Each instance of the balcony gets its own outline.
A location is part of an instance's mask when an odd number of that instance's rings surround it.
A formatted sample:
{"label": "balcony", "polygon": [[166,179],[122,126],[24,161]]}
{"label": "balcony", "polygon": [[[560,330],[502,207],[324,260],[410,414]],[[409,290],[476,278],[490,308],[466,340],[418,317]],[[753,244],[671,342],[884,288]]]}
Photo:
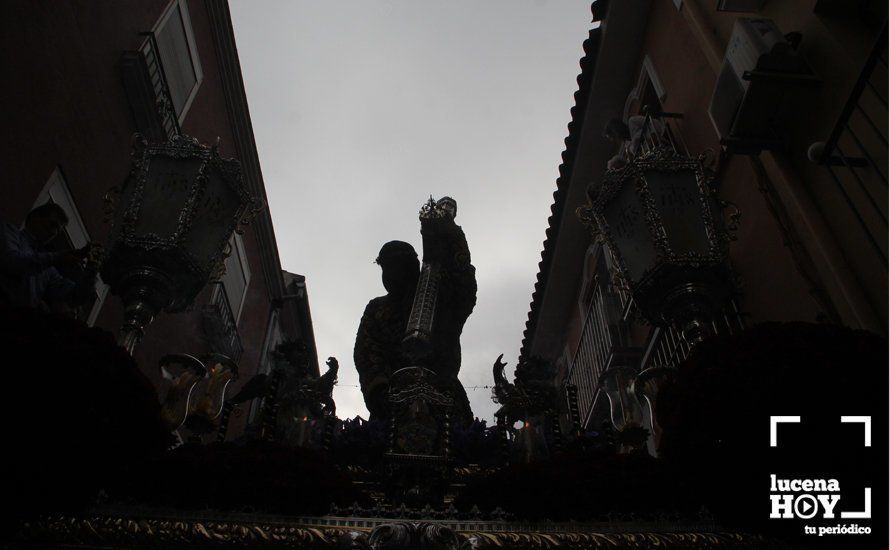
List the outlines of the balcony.
{"label": "balcony", "polygon": [[174,105],[156,37],[153,32],[142,33],[146,38],[146,42],[139,50],[124,52],[120,62],[121,76],[138,132],[151,142],[161,142],[180,133],[179,121]]}
{"label": "balcony", "polygon": [[202,326],[206,341],[211,351],[228,356],[236,362],[240,359],[243,349],[237,329],[235,318],[224,287],[221,283],[212,283],[211,299],[209,303],[202,307]]}
{"label": "balcony", "polygon": [[580,338],[566,380],[567,385],[574,386],[577,390],[577,398],[578,418],[582,427],[586,426],[594,407],[599,389],[599,378],[604,371],[614,366],[635,366],[639,360],[640,350],[629,346],[626,325],[622,318],[620,300],[611,285],[602,285],[598,276],[592,285],[593,290],[590,299]]}

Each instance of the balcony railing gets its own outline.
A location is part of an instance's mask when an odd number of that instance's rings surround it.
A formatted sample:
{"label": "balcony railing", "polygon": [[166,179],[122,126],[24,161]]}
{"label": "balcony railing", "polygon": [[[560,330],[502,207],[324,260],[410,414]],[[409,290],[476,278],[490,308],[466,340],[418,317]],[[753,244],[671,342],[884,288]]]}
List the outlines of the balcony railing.
{"label": "balcony railing", "polygon": [[202,307],[203,329],[208,344],[212,351],[228,356],[237,362],[242,354],[243,350],[233,313],[225,289],[221,283],[214,283],[214,288],[212,289],[210,302]]}
{"label": "balcony railing", "polygon": [[147,36],[147,42],[142,48],[152,85],[157,99],[156,104],[163,121],[163,126],[169,138],[180,133],[180,128],[177,114],[174,105],[163,63],[161,59],[159,46],[154,32],[146,32],[142,35]]}
{"label": "balcony railing", "polygon": [[[675,368],[687,358],[691,351],[691,346],[683,337],[681,333],[673,327],[665,328],[656,327],[651,331],[645,350],[641,364],[640,371],[654,367],[668,367]],[[743,318],[735,303],[731,302],[720,317],[711,322],[710,330],[713,335],[731,335],[744,330],[745,326]]]}
{"label": "balcony railing", "polygon": [[614,294],[605,290],[603,286],[594,281],[592,294],[578,344],[566,380],[566,384],[577,387],[577,404],[582,427],[587,424],[587,420],[593,408],[598,390],[600,374],[617,362],[627,362],[634,351],[626,347],[627,337],[621,316],[619,298]]}
{"label": "balcony railing", "polygon": [[853,214],[872,250],[887,264],[887,244],[888,134],[888,108],[887,85],[888,63],[887,28],[886,24],[865,64],[836,125],[821,151],[811,149],[811,159],[824,165],[845,203]]}
{"label": "balcony railing", "polygon": [[683,118],[683,113],[658,112],[646,115],[646,124],[644,128],[644,137],[641,143],[641,154],[651,151],[656,148],[670,148],[676,153],[688,156],[691,155],[680,130],[679,125]]}
{"label": "balcony railing", "polygon": [[135,121],[137,130],[150,141],[161,142],[180,133],[179,121],[173,102],[156,38],[153,32],[140,33],[146,37],[146,41],[138,51],[130,51],[123,54],[120,64],[123,83]]}

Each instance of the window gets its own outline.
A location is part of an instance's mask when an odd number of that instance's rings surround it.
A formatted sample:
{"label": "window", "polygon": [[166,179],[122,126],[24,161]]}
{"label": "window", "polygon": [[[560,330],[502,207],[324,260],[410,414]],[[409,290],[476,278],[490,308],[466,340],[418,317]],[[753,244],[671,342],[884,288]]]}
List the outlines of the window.
{"label": "window", "polygon": [[203,328],[208,345],[213,351],[224,354],[237,361],[243,351],[243,348],[237,328],[250,281],[250,272],[244,247],[240,235],[234,234],[230,239],[228,245],[228,255],[224,261],[225,273],[213,284],[209,302],[204,305]]}
{"label": "window", "polygon": [[596,276],[594,272],[596,260],[599,256],[598,252],[601,245],[597,244],[593,244],[588,247],[583,260],[581,289],[578,296],[578,303],[580,319],[583,324],[585,321],[597,281]]}
{"label": "window", "polygon": [[[203,75],[189,16],[186,0],[174,0],[162,17],[153,31],[160,51],[160,57],[174,109],[180,123],[183,121],[202,81]],[[149,57],[150,43],[143,45],[143,52]]]}
{"label": "window", "polygon": [[[43,189],[34,202],[34,207],[50,202],[57,204],[63,208],[68,216],[69,222],[62,233],[46,246],[53,250],[71,250],[83,247],[90,241],[89,234],[77,209],[67,184],[59,167],[55,168]],[[96,296],[89,302],[78,308],[75,312],[76,317],[84,321],[90,326],[94,324],[110,287],[100,280],[96,283]]]}
{"label": "window", "polygon": [[651,60],[647,54],[644,58],[636,86],[630,93],[626,99],[623,116],[625,121],[632,115],[641,112],[645,105],[657,110],[661,110],[663,104],[667,97],[667,93],[658,76]]}
{"label": "window", "polygon": [[229,241],[230,254],[225,261],[226,272],[221,278],[231,310],[235,325],[237,326],[243,306],[251,275],[242,237],[236,233]]}

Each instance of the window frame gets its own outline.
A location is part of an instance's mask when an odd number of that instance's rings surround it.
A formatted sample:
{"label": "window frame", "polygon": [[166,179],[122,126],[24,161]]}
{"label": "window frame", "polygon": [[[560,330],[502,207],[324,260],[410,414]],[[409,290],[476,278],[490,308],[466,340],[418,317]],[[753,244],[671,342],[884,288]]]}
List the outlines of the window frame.
{"label": "window frame", "polygon": [[[258,366],[257,374],[270,374],[272,369],[272,359],[271,355],[275,348],[284,341],[284,335],[281,329],[280,316],[279,310],[273,308],[271,312],[263,345],[261,358]],[[251,424],[255,422],[258,416],[264,400],[264,396],[252,399],[248,414],[247,423]]]}
{"label": "window frame", "polygon": [[[60,167],[56,166],[48,178],[46,183],[34,201],[32,208],[42,205],[50,200],[64,209],[70,221],[63,230],[75,249],[81,248],[91,241],[89,233],[77,208],[69,187]],[[109,291],[109,286],[103,282],[101,278],[97,278],[95,290],[97,295],[96,300],[87,317],[86,322],[88,326],[94,326]]]}
{"label": "window frame", "polygon": [[645,54],[641,67],[639,75],[637,79],[636,85],[626,98],[623,113],[623,120],[626,122],[631,115],[630,109],[634,102],[643,97],[647,84],[651,84],[656,93],[659,101],[663,106],[668,96],[667,92],[660,79],[650,57]]}
{"label": "window frame", "polygon": [[[194,70],[196,82],[190,91],[181,112],[177,114],[178,123],[182,125],[189,111],[195,97],[203,81],[203,72],[196,42],[189,14],[187,0],[172,0],[152,29],[152,33],[157,38],[160,32],[168,22],[175,10],[178,10],[181,19],[192,66]],[[147,38],[140,50],[151,47]],[[155,53],[163,64],[164,61],[160,51]]]}
{"label": "window frame", "polygon": [[[245,246],[244,245],[242,236],[235,232],[229,242],[230,255],[224,260],[226,263],[226,273],[219,279],[221,284],[221,291],[225,292],[229,304],[233,311],[231,312],[236,326],[237,327],[240,321],[240,316],[243,310],[247,295],[251,278],[251,272]],[[232,265],[230,261],[234,262],[237,261],[237,267],[239,267],[244,281],[243,291],[236,304],[235,297],[230,295],[229,290],[226,284],[226,277],[230,274]]]}
{"label": "window frame", "polygon": [[579,317],[582,329],[585,322],[590,304],[589,298],[593,295],[593,286],[597,284],[596,275],[596,263],[598,260],[601,245],[597,243],[593,243],[588,246],[584,256],[582,270],[582,279],[580,291],[578,295],[577,302]]}

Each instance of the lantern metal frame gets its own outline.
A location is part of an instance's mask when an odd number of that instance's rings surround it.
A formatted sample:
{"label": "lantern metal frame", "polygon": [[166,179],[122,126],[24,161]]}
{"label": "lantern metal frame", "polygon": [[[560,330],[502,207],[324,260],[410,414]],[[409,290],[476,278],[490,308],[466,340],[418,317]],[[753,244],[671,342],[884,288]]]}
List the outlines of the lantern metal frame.
{"label": "lantern metal frame", "polygon": [[[661,146],[636,157],[620,168],[608,170],[599,186],[588,187],[588,204],[577,209],[577,216],[591,231],[593,236],[605,244],[614,259],[615,276],[619,283],[630,291],[641,314],[650,323],[662,327],[677,323],[691,339],[700,340],[705,319],[716,313],[730,298],[734,289],[732,273],[728,266],[729,244],[733,239],[739,215],[737,210],[724,222],[723,208],[731,205],[715,197],[713,172],[705,167],[707,154],[694,157],[679,154],[671,148]],[[646,174],[652,172],[672,173],[689,172],[694,175],[698,194],[697,211],[703,226],[708,247],[705,253],[674,250]],[[626,185],[633,185],[640,205],[648,236],[655,251],[654,260],[636,280],[632,277],[625,258],[614,237],[614,232],[605,215],[606,209]]]}
{"label": "lantern metal frame", "polygon": [[[177,312],[187,309],[204,286],[211,280],[223,274],[229,238],[264,207],[264,203],[252,195],[243,184],[239,160],[220,157],[217,144],[209,148],[190,136],[177,135],[164,143],[148,143],[136,134],[132,154],[132,166],[127,180],[106,195],[106,212],[111,215],[110,245],[107,249],[101,276],[124,301],[126,312],[120,341],[131,353],[147,326],[160,311]],[[166,237],[152,232],[141,232],[137,225],[145,216],[146,189],[153,159],[198,160],[200,165],[186,188],[183,202],[168,207],[177,209],[174,228]],[[204,247],[208,253],[198,258],[188,247],[187,238],[194,233],[197,215],[202,211],[209,214],[221,223],[215,241]],[[224,207],[219,198],[208,194],[208,184],[213,171],[238,200],[233,213],[220,212]]]}

